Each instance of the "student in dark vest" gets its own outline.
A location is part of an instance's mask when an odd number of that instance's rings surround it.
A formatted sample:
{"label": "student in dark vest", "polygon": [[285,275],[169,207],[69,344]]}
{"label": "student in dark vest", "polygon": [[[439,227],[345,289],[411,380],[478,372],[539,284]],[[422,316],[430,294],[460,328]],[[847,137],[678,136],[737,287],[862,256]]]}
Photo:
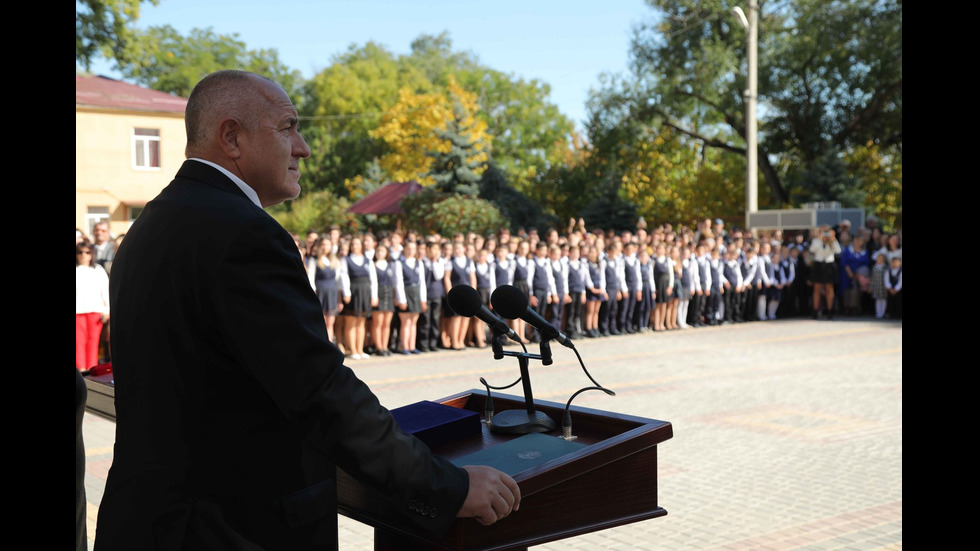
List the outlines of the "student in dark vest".
{"label": "student in dark vest", "polygon": [[577,338],[585,333],[586,287],[592,287],[588,264],[585,259],[581,258],[581,245],[569,245],[568,258],[568,293],[571,299],[568,305],[565,326],[567,335],[571,338]]}
{"label": "student in dark vest", "polygon": [[722,267],[724,286],[724,324],[739,323],[744,321],[741,310],[744,294],[744,286],[739,257],[739,250],[734,247],[729,247],[726,252],[726,259]]}
{"label": "student in dark vest", "polygon": [[709,265],[710,261],[710,255],[706,242],[702,240],[695,246],[695,255],[694,259],[697,265],[699,283],[692,299],[692,303],[690,309],[689,324],[693,327],[703,327],[707,322],[706,314],[708,299],[712,293],[712,283],[711,270]]}
{"label": "student in dark vest", "polygon": [[[475,251],[474,267],[475,271],[476,289],[484,307],[491,308],[490,297],[497,285],[496,280],[496,272],[490,257],[490,252],[483,247]],[[474,346],[481,349],[487,346],[489,325],[477,320],[471,320],[469,334]]]}
{"label": "student in dark vest", "polygon": [[[532,260],[534,267],[530,282],[530,292],[529,307],[538,313],[545,320],[552,303],[558,300],[557,291],[548,253],[548,243],[541,241],[536,244],[534,256]],[[540,332],[534,327],[531,338],[531,342],[541,342]]]}
{"label": "student in dark vest", "polygon": [[399,331],[398,331],[400,350],[402,354],[418,354],[422,352],[418,347],[418,333],[420,315],[428,310],[427,289],[425,282],[425,272],[422,260],[418,256],[418,245],[416,240],[411,239],[404,242],[397,270],[400,275],[396,287],[398,302]]}
{"label": "student in dark vest", "polygon": [[902,274],[902,259],[901,254],[890,258],[890,268],[885,278],[888,295],[888,303],[887,308],[888,316],[892,319],[902,319],[902,303],[903,297]]}
{"label": "student in dark vest", "polygon": [[654,268],[653,268],[656,297],[655,307],[653,317],[653,331],[663,331],[667,329],[666,320],[668,304],[674,294],[673,290],[674,284],[674,270],[667,250],[667,246],[663,241],[655,246]]}
{"label": "student in dark vest", "polygon": [[636,241],[629,241],[624,245],[623,260],[623,272],[626,285],[626,294],[623,308],[619,315],[619,326],[624,333],[632,334],[639,331],[639,305],[642,300],[643,284],[640,272],[640,267],[637,255],[638,247]]}
{"label": "student in dark vest", "polygon": [[757,298],[761,294],[762,286],[760,264],[756,247],[758,243],[754,241],[745,245],[744,252],[744,258],[741,263],[741,267],[744,285],[744,301],[741,306],[743,317],[746,321],[758,321]]}
{"label": "student in dark vest", "polygon": [[705,313],[705,324],[712,326],[718,325],[722,320],[724,298],[727,288],[726,281],[723,274],[724,261],[722,258],[720,246],[716,245],[709,250],[709,259],[708,266],[711,276],[711,294],[706,296]]}
{"label": "student in dark vest", "polygon": [[427,306],[422,312],[419,320],[417,348],[422,352],[438,352],[441,339],[441,329],[442,307],[446,293],[445,283],[446,263],[442,255],[442,251],[439,241],[431,240],[426,243],[426,254],[422,257]]}
{"label": "student in dark vest", "polygon": [[584,326],[586,337],[595,338],[600,336],[599,327],[600,312],[602,304],[606,301],[604,260],[598,246],[594,245],[588,245],[586,255],[589,279],[587,280],[586,297],[586,308]]}
{"label": "student in dark vest", "polygon": [[[531,282],[535,273],[535,264],[532,259],[530,248],[530,243],[526,239],[522,239],[517,242],[516,252],[513,259],[514,265],[513,286],[522,292],[528,300],[528,304],[531,305]],[[511,328],[519,335],[523,343],[527,344],[531,342],[530,338],[531,336],[528,326],[524,320],[518,318],[510,321]]]}
{"label": "student in dark vest", "polygon": [[606,295],[605,308],[604,312],[600,312],[600,332],[602,336],[620,335],[621,331],[618,326],[619,310],[625,289],[624,272],[617,267],[622,261],[621,243],[614,239],[606,245],[605,271]]}
{"label": "student in dark vest", "polygon": [[[447,293],[456,285],[466,285],[476,289],[475,265],[472,258],[467,255],[467,246],[463,241],[458,240],[453,243],[453,253],[448,262],[448,271],[450,283],[447,289]],[[449,323],[448,328],[451,350],[465,350],[466,338],[471,318],[452,311],[451,306],[444,311],[444,316],[449,316]]]}
{"label": "student in dark vest", "polygon": [[637,257],[640,271],[640,277],[642,284],[642,297],[637,309],[638,311],[636,317],[640,332],[647,332],[651,330],[652,316],[655,305],[655,283],[653,277],[653,260],[651,256],[651,252],[648,246],[644,245],[639,248]]}
{"label": "student in dark vest", "polygon": [[567,258],[563,257],[561,247],[557,244],[553,244],[548,246],[550,267],[555,283],[556,297],[550,306],[549,320],[561,333],[568,333],[565,324],[565,312],[571,301],[571,296],[568,290],[568,273]]}

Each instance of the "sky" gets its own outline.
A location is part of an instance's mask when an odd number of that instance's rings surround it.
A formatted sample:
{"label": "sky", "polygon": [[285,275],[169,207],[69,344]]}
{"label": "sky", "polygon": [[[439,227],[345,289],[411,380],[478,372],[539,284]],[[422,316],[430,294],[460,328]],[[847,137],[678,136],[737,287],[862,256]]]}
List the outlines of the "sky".
{"label": "sky", "polygon": [[[410,53],[411,42],[422,34],[437,35],[447,31],[454,52],[470,52],[486,67],[527,80],[537,79],[551,86],[550,100],[581,129],[585,118],[585,104],[590,88],[598,88],[601,73],[622,74],[627,72],[631,33],[636,24],[653,19],[654,11],[642,0],[497,0],[488,2],[457,0],[160,0],[158,7],[144,1],[136,26],[143,27],[170,25],[185,37],[194,29],[211,29],[217,34],[237,34],[248,50],[276,49],[281,62],[308,78],[332,64],[333,58],[353,45],[361,46],[372,40],[398,56]],[[107,62],[101,61],[92,64],[91,72],[120,79]]]}

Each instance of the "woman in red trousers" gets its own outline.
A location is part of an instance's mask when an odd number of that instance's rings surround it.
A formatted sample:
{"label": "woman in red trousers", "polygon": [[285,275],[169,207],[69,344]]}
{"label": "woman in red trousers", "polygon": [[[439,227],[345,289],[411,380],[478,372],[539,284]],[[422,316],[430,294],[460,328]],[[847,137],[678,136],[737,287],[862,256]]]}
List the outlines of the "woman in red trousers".
{"label": "woman in red trousers", "polygon": [[94,250],[92,245],[86,242],[76,244],[76,369],[87,370],[99,363],[99,342],[104,323],[109,320],[109,281],[107,273],[94,259]]}

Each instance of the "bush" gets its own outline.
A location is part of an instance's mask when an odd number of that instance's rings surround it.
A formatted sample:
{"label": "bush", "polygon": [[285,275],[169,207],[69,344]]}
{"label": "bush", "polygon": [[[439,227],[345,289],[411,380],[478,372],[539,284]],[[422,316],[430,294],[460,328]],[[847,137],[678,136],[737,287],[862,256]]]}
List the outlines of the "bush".
{"label": "bush", "polygon": [[442,235],[451,235],[458,232],[462,233],[473,232],[481,234],[493,233],[506,225],[506,221],[497,208],[491,203],[482,199],[460,195],[442,193],[431,188],[427,188],[404,199],[401,204],[406,217],[408,228],[417,230],[424,235],[435,233]]}
{"label": "bush", "polygon": [[296,200],[273,207],[269,212],[288,232],[303,233],[311,229],[320,232],[326,229],[333,224],[337,224],[344,228],[348,228],[357,225],[356,216],[345,211],[351,204],[350,200],[337,196],[326,190],[304,193]]}

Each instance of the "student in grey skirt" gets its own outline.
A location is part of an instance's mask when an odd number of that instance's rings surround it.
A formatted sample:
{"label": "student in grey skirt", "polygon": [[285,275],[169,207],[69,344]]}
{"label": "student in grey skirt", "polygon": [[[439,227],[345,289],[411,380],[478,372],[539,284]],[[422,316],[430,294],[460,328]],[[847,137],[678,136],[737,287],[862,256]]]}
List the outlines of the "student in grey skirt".
{"label": "student in grey skirt", "polygon": [[375,355],[382,356],[387,356],[391,355],[388,345],[390,340],[391,324],[395,309],[395,294],[396,282],[400,277],[397,264],[389,259],[389,250],[386,244],[378,244],[375,249],[374,258],[374,265],[377,276],[378,304],[373,309],[371,319],[371,332]]}
{"label": "student in grey skirt", "polygon": [[402,259],[396,262],[396,303],[400,323],[399,334],[401,354],[421,354],[420,350],[416,347],[417,339],[418,321],[421,313],[427,310],[427,301],[425,279],[424,264],[418,256],[418,246],[415,240],[405,241]]}

